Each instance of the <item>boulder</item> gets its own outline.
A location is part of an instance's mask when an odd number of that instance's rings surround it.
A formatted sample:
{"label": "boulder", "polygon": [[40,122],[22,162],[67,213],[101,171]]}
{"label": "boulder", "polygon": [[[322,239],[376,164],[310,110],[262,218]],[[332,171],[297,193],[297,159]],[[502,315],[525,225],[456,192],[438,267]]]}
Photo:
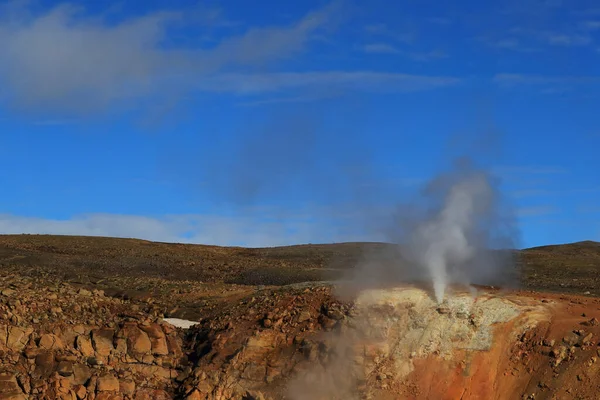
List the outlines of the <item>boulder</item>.
{"label": "boulder", "polygon": [[92,344],[94,349],[98,355],[107,357],[106,356],[110,355],[113,349],[114,349],[113,345],[114,335],[115,333],[113,329],[99,329],[91,331]]}
{"label": "boulder", "polygon": [[41,349],[48,350],[60,350],[64,349],[64,344],[58,336],[51,334],[43,334],[39,340],[38,345]]}
{"label": "boulder", "polygon": [[119,391],[120,387],[118,379],[114,376],[109,374],[105,374],[99,377],[98,377],[96,389],[99,392],[115,392]]}
{"label": "boulder", "polygon": [[126,323],[123,327],[119,332],[119,336],[125,338],[127,342],[127,347],[128,353],[133,355],[138,356],[150,353],[152,349],[152,344],[147,334],[143,331],[136,324]]}
{"label": "boulder", "polygon": [[90,357],[94,356],[95,352],[90,339],[89,337],[83,335],[79,335],[76,339],[76,348],[80,351],[82,355],[86,357]]}
{"label": "boulder", "polygon": [[11,326],[8,331],[7,342],[7,347],[13,350],[20,351],[24,349],[28,341],[30,336],[33,332],[33,328],[24,328],[15,326]]}

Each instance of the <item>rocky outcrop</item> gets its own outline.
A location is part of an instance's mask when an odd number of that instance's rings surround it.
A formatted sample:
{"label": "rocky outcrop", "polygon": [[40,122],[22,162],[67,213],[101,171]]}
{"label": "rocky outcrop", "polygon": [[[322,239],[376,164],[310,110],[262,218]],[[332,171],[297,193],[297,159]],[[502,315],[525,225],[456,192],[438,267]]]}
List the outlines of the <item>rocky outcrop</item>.
{"label": "rocky outcrop", "polygon": [[67,285],[61,285],[57,288],[42,288],[37,291],[25,288],[4,291],[0,301],[0,399],[138,399],[173,398],[177,385],[175,378],[186,365],[183,346],[184,332],[164,323],[161,319],[139,311],[135,306],[123,300],[107,297],[100,291],[78,290]]}

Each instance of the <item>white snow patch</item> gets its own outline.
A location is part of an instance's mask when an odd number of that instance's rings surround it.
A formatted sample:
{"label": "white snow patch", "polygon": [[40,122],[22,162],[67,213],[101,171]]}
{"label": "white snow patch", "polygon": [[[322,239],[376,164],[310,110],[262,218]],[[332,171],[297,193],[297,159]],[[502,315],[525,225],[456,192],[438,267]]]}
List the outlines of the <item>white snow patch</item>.
{"label": "white snow patch", "polygon": [[188,329],[193,326],[199,324],[199,322],[195,321],[186,320],[177,318],[164,318],[163,320],[168,323],[178,328],[187,329]]}

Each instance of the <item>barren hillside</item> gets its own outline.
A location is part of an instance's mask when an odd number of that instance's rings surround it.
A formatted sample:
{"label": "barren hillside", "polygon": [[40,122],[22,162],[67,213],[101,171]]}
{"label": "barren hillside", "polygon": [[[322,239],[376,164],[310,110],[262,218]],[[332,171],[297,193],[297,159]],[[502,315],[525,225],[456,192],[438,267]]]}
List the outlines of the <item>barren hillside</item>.
{"label": "barren hillside", "polygon": [[[406,286],[362,292],[356,299],[338,299],[330,282],[357,264],[366,253],[395,251],[390,245],[378,243],[351,243],[256,249],[158,243],[127,239],[26,235],[0,237],[0,398],[23,399],[221,399],[396,398],[433,399],[594,398],[599,389],[597,380],[600,308],[597,269],[600,265],[600,243],[587,242],[520,250],[522,289],[508,292],[481,286],[473,292],[456,286],[445,303],[439,307],[421,287]],[[178,329],[167,321],[174,316],[199,322],[190,329]]]}

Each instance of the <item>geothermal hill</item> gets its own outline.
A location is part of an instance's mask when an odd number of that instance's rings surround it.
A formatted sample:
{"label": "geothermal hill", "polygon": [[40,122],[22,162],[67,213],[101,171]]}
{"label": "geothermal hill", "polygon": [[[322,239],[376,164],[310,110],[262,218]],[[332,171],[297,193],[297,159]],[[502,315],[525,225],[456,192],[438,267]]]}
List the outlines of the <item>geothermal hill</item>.
{"label": "geothermal hill", "polygon": [[[600,346],[600,274],[600,243],[589,242],[541,247],[519,251],[521,289],[451,287],[443,304],[434,301],[428,288],[406,284],[362,290],[353,297],[338,297],[338,288],[331,282],[359,263],[362,254],[389,250],[390,245],[375,243],[352,243],[254,249],[156,243],[130,239],[21,235],[0,237],[0,399],[351,399],[355,398],[388,399],[597,399],[600,392]],[[179,328],[178,318],[198,323],[187,329]]]}

